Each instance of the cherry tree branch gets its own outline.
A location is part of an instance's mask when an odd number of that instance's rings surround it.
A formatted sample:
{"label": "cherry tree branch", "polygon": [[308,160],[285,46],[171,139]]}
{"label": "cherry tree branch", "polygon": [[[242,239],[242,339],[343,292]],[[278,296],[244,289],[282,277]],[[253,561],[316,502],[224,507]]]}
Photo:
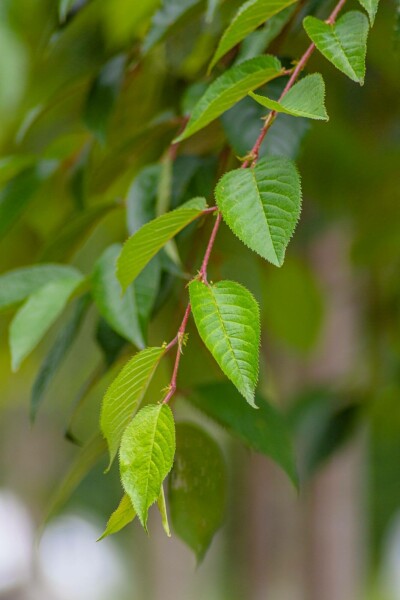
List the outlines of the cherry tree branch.
{"label": "cherry tree branch", "polygon": [[[163,400],[163,403],[168,403],[176,391],[177,385],[177,378],[184,340],[187,325],[191,311],[191,306],[189,302],[186,308],[183,319],[176,335],[166,347],[166,351],[170,350],[173,346],[178,345],[176,355],[172,376],[167,393]],[[241,166],[241,168],[246,168],[255,164],[258,158],[261,146],[278,113],[273,110],[268,114],[263,127],[248,156]],[[222,219],[221,213],[217,212],[216,220],[210,236],[199,272],[198,278],[208,286],[207,273],[208,265],[216,238]],[[316,48],[313,42],[304,53],[292,71],[285,71],[284,74],[292,73],[282,92],[278,101],[282,100],[296,82],[302,71]],[[337,17],[347,0],[339,0],[333,11],[325,22],[333,25]],[[173,158],[176,156],[177,146],[176,144],[171,147],[170,151]],[[210,209],[206,209],[203,213],[218,211],[216,206]]]}

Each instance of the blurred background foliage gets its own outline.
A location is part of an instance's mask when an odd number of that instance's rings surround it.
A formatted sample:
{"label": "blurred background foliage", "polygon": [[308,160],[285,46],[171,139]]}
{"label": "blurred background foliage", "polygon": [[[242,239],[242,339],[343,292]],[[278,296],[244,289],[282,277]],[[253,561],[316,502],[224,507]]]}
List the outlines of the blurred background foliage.
{"label": "blurred background foliage", "polygon": [[[41,586],[35,569],[9,584],[0,566],[0,592],[6,598],[90,598],[259,599],[354,599],[394,600],[400,597],[400,409],[400,111],[400,56],[396,30],[397,3],[383,0],[368,43],[366,84],[358,88],[317,55],[309,64],[326,78],[329,124],[313,124],[280,114],[261,152],[296,157],[303,180],[303,214],[283,267],[279,270],[260,261],[223,227],[210,266],[211,276],[232,278],[248,286],[260,303],[263,325],[260,391],[286,416],[295,440],[301,483],[299,496],[266,459],[249,454],[232,437],[202,417],[185,399],[192,387],[222,379],[219,370],[190,327],[190,342],[182,359],[176,414],[202,423],[223,447],[229,469],[228,518],[204,563],[194,572],[192,558],[178,541],[163,540],[154,522],[150,540],[135,525],[98,551],[94,541],[121,495],[117,469],[103,477],[104,463],[94,468],[62,508],[40,547]],[[144,220],[199,194],[211,198],[216,180],[226,168],[234,168],[256,139],[265,109],[246,98],[216,122],[181,145],[173,165],[165,152],[208,81],[206,69],[219,38],[241,1],[165,0],[161,9],[157,0],[59,0],[2,0],[0,12],[0,272],[37,263],[70,263],[90,277],[98,259],[111,244],[120,243]],[[77,453],[76,443],[86,442],[97,432],[100,401],[106,388],[133,349],[90,299],[74,300],[17,374],[11,374],[6,332],[14,311],[1,313],[0,476],[4,492],[0,504],[0,527],[5,528],[11,514],[28,514],[36,526],[42,522],[52,496]],[[195,273],[209,233],[209,223],[200,229],[193,226],[178,237],[176,250],[154,261],[143,285],[150,299],[151,322],[142,314],[142,335],[153,345],[173,338],[185,305],[187,275]],[[305,50],[307,40],[300,21],[309,12],[325,18],[333,4],[328,0],[308,0],[261,27],[215,68],[219,73],[231,63],[269,50],[288,64]],[[44,402],[33,428],[29,423],[29,406],[35,376],[63,329],[75,318],[74,340],[47,389],[36,391],[36,403]],[[157,395],[170,379],[170,357],[162,363],[147,395]],[[59,564],[65,564],[82,584],[60,591],[67,580]],[[81,575],[78,566],[93,551],[93,570]],[[79,559],[70,564],[65,545],[74,544]],[[270,97],[277,97],[281,83],[274,82],[267,87]],[[115,576],[102,583],[106,564]],[[26,505],[18,513],[10,498]]]}

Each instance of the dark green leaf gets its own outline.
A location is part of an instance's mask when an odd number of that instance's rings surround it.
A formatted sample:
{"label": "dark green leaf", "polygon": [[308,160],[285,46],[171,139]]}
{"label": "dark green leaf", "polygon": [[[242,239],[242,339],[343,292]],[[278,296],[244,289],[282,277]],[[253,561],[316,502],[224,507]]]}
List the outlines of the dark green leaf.
{"label": "dark green leaf", "polygon": [[161,8],[155,14],[152,20],[151,27],[143,43],[143,52],[146,53],[155,45],[162,40],[169,34],[183,26],[187,19],[199,12],[204,5],[204,0],[164,0]]}

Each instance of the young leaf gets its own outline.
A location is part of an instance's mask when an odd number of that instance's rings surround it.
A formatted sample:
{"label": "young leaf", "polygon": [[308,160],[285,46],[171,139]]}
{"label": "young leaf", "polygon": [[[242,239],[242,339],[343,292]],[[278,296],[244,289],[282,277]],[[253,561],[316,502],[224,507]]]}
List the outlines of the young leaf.
{"label": "young leaf", "polygon": [[286,248],[293,233],[300,214],[301,206],[301,189],[300,178],[295,166],[290,160],[282,157],[271,157],[260,160],[254,168],[246,169],[237,169],[224,175],[217,185],[215,192],[217,203],[225,221],[239,239],[251,249],[276,266],[283,265]]}
{"label": "young leaf", "polygon": [[12,370],[16,371],[25,357],[32,351],[50,327],[61,313],[66,305],[70,296],[79,284],[81,280],[80,276],[65,278],[47,284],[31,295],[26,302],[19,310],[10,324],[9,338],[12,360]]}
{"label": "young leaf", "polygon": [[138,231],[125,242],[117,262],[117,275],[124,292],[130,284],[139,274],[142,270],[164,245],[185,227],[201,215],[207,206],[204,198],[195,198],[173,211],[167,213],[142,226]]}
{"label": "young leaf", "polygon": [[103,317],[117,333],[131,342],[138,348],[142,348],[145,346],[134,289],[131,286],[123,297],[122,295],[121,286],[115,274],[116,262],[122,247],[120,244],[114,244],[105,250],[95,265],[92,276],[92,289],[94,299],[100,313]]}
{"label": "young leaf", "polygon": [[371,28],[374,24],[374,23],[377,11],[378,10],[379,0],[359,0],[360,4],[364,7],[368,14],[370,22]]}
{"label": "young leaf", "polygon": [[187,19],[201,10],[203,4],[202,0],[169,0],[164,0],[161,8],[154,15],[150,29],[143,43],[143,52],[146,53],[169,34],[183,26]]}
{"label": "young leaf", "polygon": [[110,458],[109,469],[118,450],[123,433],[132,418],[134,413],[142,400],[156,368],[164,352],[164,347],[145,348],[135,355],[123,368],[108,389],[103,399],[100,422],[102,432],[108,443]]}
{"label": "young leaf", "polygon": [[93,132],[100,142],[104,144],[106,140],[106,136],[107,126],[111,116],[117,98],[121,88],[124,75],[126,59],[125,55],[119,54],[108,61],[102,68],[98,76],[90,88],[83,114],[83,118],[89,130]]}
{"label": "young leaf", "polygon": [[250,92],[249,95],[256,101],[263,106],[277,112],[281,112],[295,116],[319,120],[329,120],[324,103],[325,95],[325,86],[324,81],[321,75],[316,73],[306,76],[290,89],[280,102],[272,100],[266,97]]}
{"label": "young leaf", "polygon": [[162,483],[172,467],[175,450],[175,429],[173,416],[170,408],[164,404],[149,405],[140,410],[125,431],[122,439],[120,453],[120,471],[122,483],[126,492],[129,496],[143,526],[146,530],[147,524],[148,509],[160,496]]}
{"label": "young leaf", "polygon": [[193,281],[189,287],[192,310],[195,322],[201,338],[225,374],[235,385],[251,406],[255,407],[254,400],[254,392],[258,377],[258,362],[260,338],[260,320],[258,304],[250,292],[238,283],[230,281],[221,281],[212,285],[206,285],[199,281]]}
{"label": "young leaf", "polygon": [[211,542],[212,538],[223,522],[227,494],[226,485],[226,466],[220,448],[216,443],[204,430],[193,424],[187,423],[178,423],[176,433],[176,454],[174,464],[169,481],[168,495],[169,499],[172,525],[177,534],[195,552],[198,562],[202,559]]}
{"label": "young leaf", "polygon": [[44,264],[40,265],[33,265],[28,267],[24,267],[10,271],[0,276],[0,311],[22,301],[45,285],[53,281],[68,278],[80,277],[79,271],[71,266],[52,264]]}
{"label": "young leaf", "polygon": [[97,541],[101,541],[108,536],[116,533],[123,529],[127,525],[133,521],[136,516],[136,513],[133,507],[130,499],[128,495],[124,494],[117,508],[111,515],[107,523],[106,529],[101,536]]}
{"label": "young leaf", "polygon": [[174,141],[179,142],[189,137],[203,128],[222,114],[253,90],[282,74],[282,68],[278,59],[272,56],[260,56],[243,62],[230,68],[211,84],[195,106],[189,121],[184,131]]}
{"label": "young leaf", "polygon": [[297,1],[297,0],[249,0],[241,6],[223,35],[219,43],[216,51],[209,66],[209,72],[222,56],[223,56],[230,50],[271,17]]}
{"label": "young leaf", "polygon": [[256,400],[259,410],[255,411],[242,401],[241,397],[230,383],[214,383],[199,386],[186,398],[193,404],[211,418],[230,431],[252,449],[273,459],[287,474],[296,487],[298,482],[292,444],[288,426],[282,415],[260,395],[256,394]]}
{"label": "young leaf", "polygon": [[367,39],[369,28],[368,19],[363,13],[356,11],[352,11],[345,14],[334,24],[328,24],[312,16],[308,16],[303,20],[303,25],[308,35],[317,48],[334,66],[345,74],[351,79],[363,85],[365,74],[365,64]]}
{"label": "young leaf", "polygon": [[161,517],[164,530],[168,537],[171,537],[170,529],[168,519],[168,515],[166,505],[163,484],[161,487],[161,491],[158,499],[157,504]]}
{"label": "young leaf", "polygon": [[43,361],[32,388],[30,410],[31,421],[34,421],[40,404],[49,385],[77,335],[81,324],[89,305],[89,295],[85,295],[77,300],[72,315],[60,332],[50,350]]}

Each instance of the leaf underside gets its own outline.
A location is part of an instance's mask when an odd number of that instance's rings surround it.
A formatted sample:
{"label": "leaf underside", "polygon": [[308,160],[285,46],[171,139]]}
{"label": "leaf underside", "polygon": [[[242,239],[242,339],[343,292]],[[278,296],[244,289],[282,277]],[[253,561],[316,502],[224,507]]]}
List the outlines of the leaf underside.
{"label": "leaf underside", "polygon": [[136,516],[136,512],[133,508],[131,501],[128,495],[124,494],[118,506],[115,510],[111,515],[107,523],[106,529],[98,540],[99,541],[110,535],[114,534],[118,532],[131,522],[133,521]]}

